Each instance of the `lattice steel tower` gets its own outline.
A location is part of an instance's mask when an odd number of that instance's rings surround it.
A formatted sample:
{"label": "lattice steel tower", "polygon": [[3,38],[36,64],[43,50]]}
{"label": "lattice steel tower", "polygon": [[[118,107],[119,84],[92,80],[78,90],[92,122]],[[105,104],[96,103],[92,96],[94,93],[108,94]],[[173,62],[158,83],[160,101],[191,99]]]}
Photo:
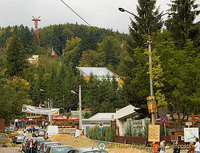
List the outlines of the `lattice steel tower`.
{"label": "lattice steel tower", "polygon": [[37,18],[36,18],[32,16],[33,17],[32,21],[34,21],[35,25],[34,32],[37,38],[38,47],[39,46],[40,46],[39,34],[38,29],[38,21],[42,21],[38,18],[40,18],[40,16]]}

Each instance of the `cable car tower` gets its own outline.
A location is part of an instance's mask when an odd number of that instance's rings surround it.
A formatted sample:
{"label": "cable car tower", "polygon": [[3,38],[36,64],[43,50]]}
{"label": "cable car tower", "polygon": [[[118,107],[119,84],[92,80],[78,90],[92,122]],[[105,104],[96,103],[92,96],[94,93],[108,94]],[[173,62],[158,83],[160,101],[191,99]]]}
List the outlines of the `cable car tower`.
{"label": "cable car tower", "polygon": [[36,18],[32,16],[33,17],[32,22],[33,20],[35,25],[34,32],[37,37],[37,42],[39,47],[40,45],[39,35],[38,28],[38,21],[42,21],[38,18],[40,18],[40,16],[37,18]]}

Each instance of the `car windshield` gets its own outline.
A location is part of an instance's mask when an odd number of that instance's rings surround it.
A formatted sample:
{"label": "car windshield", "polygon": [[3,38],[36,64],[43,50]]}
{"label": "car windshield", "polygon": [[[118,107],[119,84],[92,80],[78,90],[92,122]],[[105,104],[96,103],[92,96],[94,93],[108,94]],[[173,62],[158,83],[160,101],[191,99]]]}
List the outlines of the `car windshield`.
{"label": "car windshield", "polygon": [[69,151],[69,150],[73,148],[69,146],[64,146],[66,147],[60,147],[54,148],[52,149],[52,153],[61,153]]}

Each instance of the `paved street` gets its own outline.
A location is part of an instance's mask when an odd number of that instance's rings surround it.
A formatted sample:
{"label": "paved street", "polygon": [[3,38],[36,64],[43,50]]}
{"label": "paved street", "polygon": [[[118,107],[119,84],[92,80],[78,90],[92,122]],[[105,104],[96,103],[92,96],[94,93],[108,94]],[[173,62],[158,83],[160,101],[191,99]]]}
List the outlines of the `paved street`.
{"label": "paved street", "polygon": [[0,153],[20,153],[22,152],[18,149],[20,148],[10,147],[6,148],[8,147],[0,147]]}

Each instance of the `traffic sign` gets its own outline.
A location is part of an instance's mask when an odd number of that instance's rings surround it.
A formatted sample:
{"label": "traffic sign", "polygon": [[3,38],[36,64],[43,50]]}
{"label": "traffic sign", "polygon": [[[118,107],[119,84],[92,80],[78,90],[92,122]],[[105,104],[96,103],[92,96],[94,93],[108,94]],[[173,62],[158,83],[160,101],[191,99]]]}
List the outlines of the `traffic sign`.
{"label": "traffic sign", "polygon": [[192,122],[185,122],[185,125],[188,126],[192,126]]}
{"label": "traffic sign", "polygon": [[145,98],[148,100],[146,101],[155,101],[155,96],[149,96]]}
{"label": "traffic sign", "polygon": [[103,131],[103,127],[100,127],[99,130],[102,131]]}
{"label": "traffic sign", "polygon": [[168,119],[169,118],[165,115],[162,115],[161,118],[161,122],[163,123],[167,123]]}
{"label": "traffic sign", "polygon": [[99,127],[103,127],[103,122],[100,122],[99,125]]}

